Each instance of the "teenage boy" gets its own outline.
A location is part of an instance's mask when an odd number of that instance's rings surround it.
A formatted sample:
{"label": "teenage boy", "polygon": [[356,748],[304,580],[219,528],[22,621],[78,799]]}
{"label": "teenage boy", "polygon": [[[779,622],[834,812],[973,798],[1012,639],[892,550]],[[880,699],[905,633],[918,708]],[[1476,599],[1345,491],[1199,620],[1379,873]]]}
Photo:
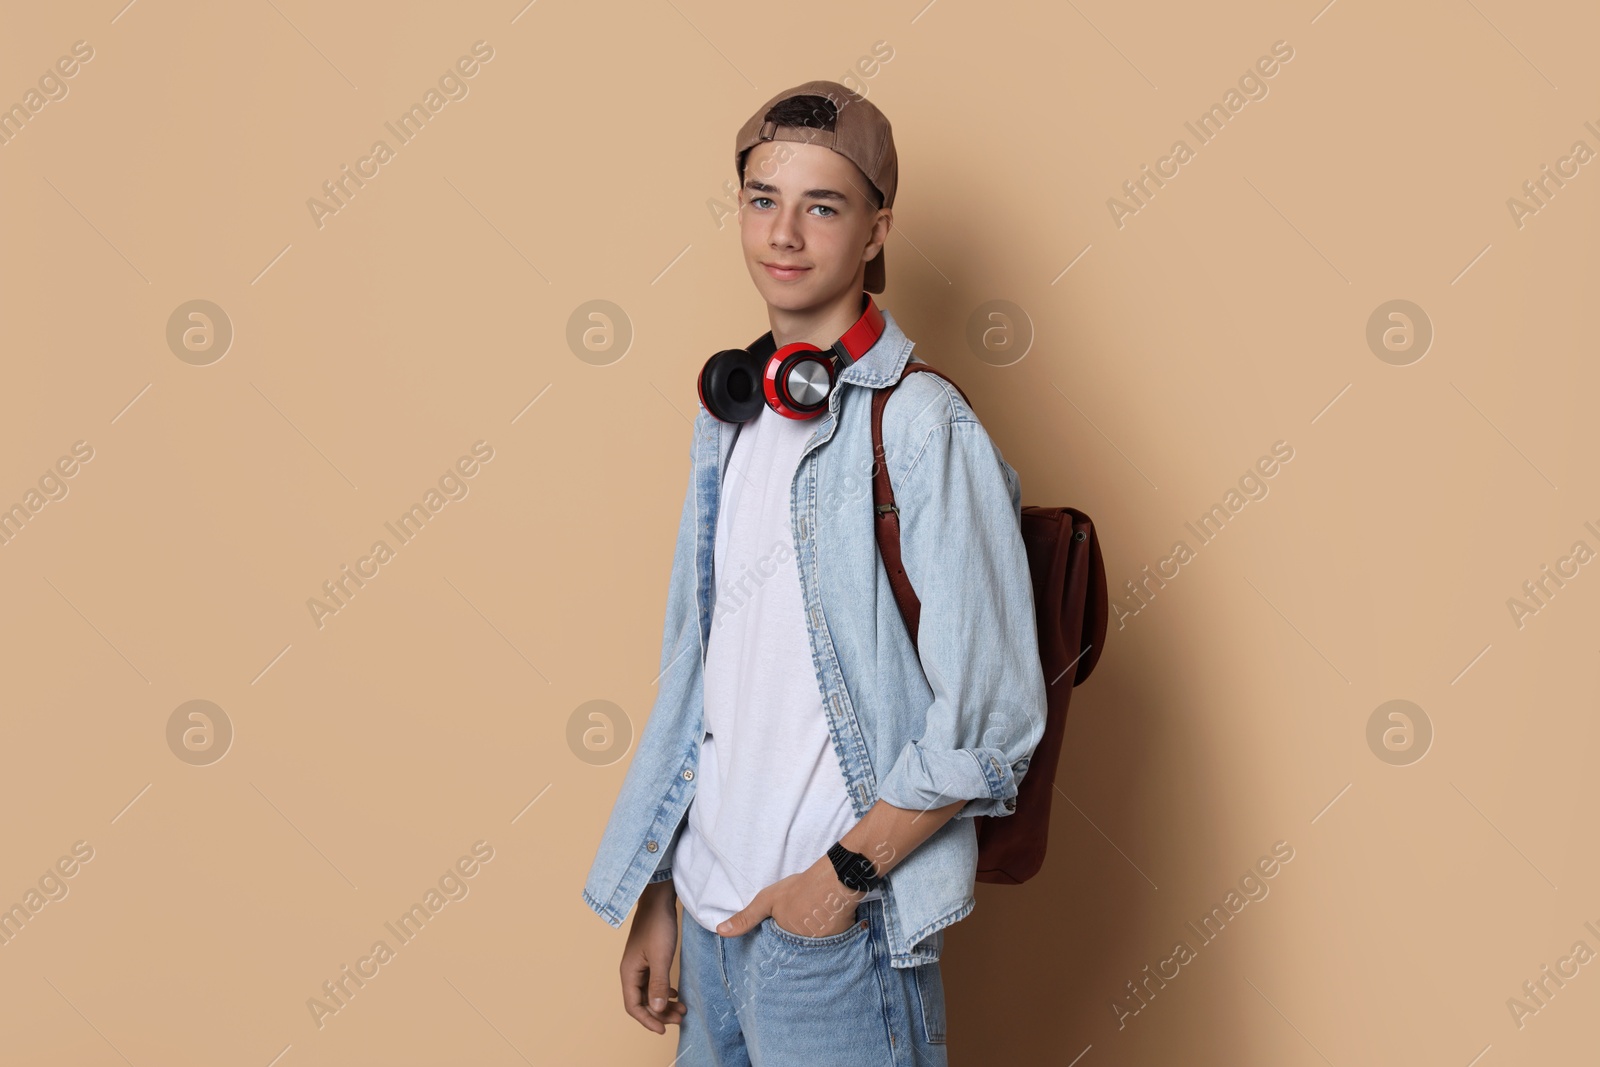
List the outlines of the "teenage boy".
{"label": "teenage boy", "polygon": [[[1007,816],[1044,726],[1046,700],[1020,516],[1020,483],[958,391],[932,373],[911,374],[883,409],[884,456],[899,509],[903,565],[922,603],[915,645],[901,617],[875,540],[870,415],[874,391],[900,381],[914,344],[877,304],[898,179],[891,124],[873,104],[836,82],[812,81],[779,94],[754,113],[736,137],[741,249],[772,329],[748,350],[718,353],[701,371],[690,471],[669,585],[658,694],[582,891],[585,902],[615,927],[638,902],[620,967],[624,1010],[656,1034],[679,1024],[678,1065],[944,1065],[944,990],[938,965],[944,928],[972,912],[977,852],[973,816]],[[678,989],[669,981],[684,904]]]}

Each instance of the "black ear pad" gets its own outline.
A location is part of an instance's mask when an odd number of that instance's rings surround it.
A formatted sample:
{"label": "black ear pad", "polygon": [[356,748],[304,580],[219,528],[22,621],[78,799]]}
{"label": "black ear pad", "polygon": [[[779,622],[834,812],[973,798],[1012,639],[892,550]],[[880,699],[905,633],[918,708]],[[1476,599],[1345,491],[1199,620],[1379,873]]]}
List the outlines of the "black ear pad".
{"label": "black ear pad", "polygon": [[708,412],[723,422],[742,423],[756,417],[765,403],[761,378],[764,361],[746,349],[731,349],[718,352],[707,361],[702,370],[699,383],[700,397]]}

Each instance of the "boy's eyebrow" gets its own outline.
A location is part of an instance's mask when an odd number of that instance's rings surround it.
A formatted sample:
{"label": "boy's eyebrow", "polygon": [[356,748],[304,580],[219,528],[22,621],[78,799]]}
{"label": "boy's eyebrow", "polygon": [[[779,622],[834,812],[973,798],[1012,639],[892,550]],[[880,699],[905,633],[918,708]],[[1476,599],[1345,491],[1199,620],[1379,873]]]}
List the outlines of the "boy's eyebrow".
{"label": "boy's eyebrow", "polygon": [[[802,197],[820,200],[834,200],[848,203],[848,197],[843,193],[830,189],[812,189],[803,193]],[[777,187],[749,178],[745,183],[745,188],[762,193],[779,193]]]}

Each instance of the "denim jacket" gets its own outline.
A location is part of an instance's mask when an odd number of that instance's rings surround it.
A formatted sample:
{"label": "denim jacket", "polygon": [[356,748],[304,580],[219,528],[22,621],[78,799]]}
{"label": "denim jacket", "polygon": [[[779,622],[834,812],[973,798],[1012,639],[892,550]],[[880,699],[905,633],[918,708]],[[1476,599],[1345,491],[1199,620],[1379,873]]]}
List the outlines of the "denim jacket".
{"label": "denim jacket", "polygon": [[[844,370],[802,453],[791,487],[791,526],[817,683],[848,795],[859,818],[880,798],[897,807],[924,811],[965,799],[969,803],[885,875],[883,902],[892,966],[903,968],[939,960],[945,928],[972,912],[978,848],[973,816],[1007,816],[1044,727],[1047,689],[1038,652],[1030,570],[1020,529],[1020,482],[958,391],[933,374],[913,374],[893,393],[882,418],[885,457],[900,512],[903,565],[922,604],[917,645],[913,647],[881,561],[874,529],[870,411],[873,391],[899,381],[915,345],[884,310],[885,328],[872,348]],[[693,796],[703,725],[703,670],[714,602],[713,549],[722,476],[740,426],[718,422],[701,406],[694,423],[689,484],[682,510],[667,597],[658,692],[588,873],[582,900],[614,927],[619,927],[647,884],[670,878],[675,846]]]}

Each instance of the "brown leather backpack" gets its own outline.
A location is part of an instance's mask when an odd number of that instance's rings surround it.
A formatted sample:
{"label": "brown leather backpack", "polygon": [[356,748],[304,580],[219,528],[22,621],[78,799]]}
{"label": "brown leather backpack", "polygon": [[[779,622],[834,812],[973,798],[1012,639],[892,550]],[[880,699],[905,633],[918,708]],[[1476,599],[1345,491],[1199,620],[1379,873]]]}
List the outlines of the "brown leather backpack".
{"label": "brown leather backpack", "polygon": [[[1093,523],[1085,513],[1069,507],[1022,506],[1021,529],[1032,577],[1039,649],[1047,691],[1047,723],[1019,787],[1014,812],[1004,818],[974,817],[979,840],[978,881],[1017,885],[1038,873],[1046,853],[1053,787],[1065,733],[1067,711],[1073,688],[1088,678],[1100,656],[1107,631],[1109,606],[1102,554]],[[919,628],[920,602],[902,566],[899,521],[882,442],[882,412],[894,385],[875,391],[871,414],[877,540],[886,571],[914,646]],[[902,376],[925,370],[947,380],[967,399],[956,382],[927,364],[907,364]]]}

